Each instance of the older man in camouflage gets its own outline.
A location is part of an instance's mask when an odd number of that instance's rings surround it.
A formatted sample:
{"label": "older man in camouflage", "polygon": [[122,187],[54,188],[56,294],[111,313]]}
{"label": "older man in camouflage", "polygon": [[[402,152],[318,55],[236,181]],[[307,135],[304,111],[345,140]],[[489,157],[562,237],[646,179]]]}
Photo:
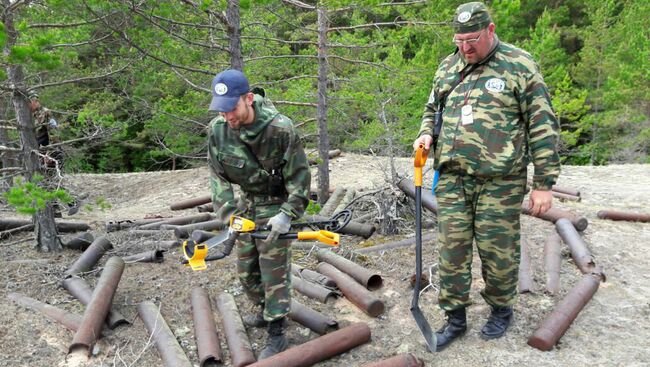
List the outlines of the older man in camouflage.
{"label": "older man in camouflage", "polygon": [[[244,74],[237,70],[227,70],[214,77],[212,84],[212,101],[209,109],[221,114],[210,123],[208,142],[208,154],[211,176],[213,203],[219,219],[226,221],[233,215],[241,215],[260,224],[271,226],[271,232],[266,240],[255,240],[245,235],[240,235],[237,244],[237,265],[239,278],[248,297],[263,309],[259,314],[246,316],[243,321],[248,325],[258,327],[267,326],[269,337],[266,346],[259,355],[261,360],[285,350],[288,344],[285,335],[286,316],[290,309],[290,241],[278,240],[278,236],[289,231],[291,220],[302,216],[307,204],[311,178],[307,159],[297,132],[290,119],[278,112],[261,89],[249,91],[249,83]],[[237,200],[233,192],[232,184],[239,185],[243,195]]]}
{"label": "older man in camouflage", "polygon": [[[494,25],[484,3],[472,2],[458,6],[452,24],[457,51],[443,60],[435,74],[432,90],[425,109],[418,137],[413,144],[415,149],[421,144],[435,149],[435,167],[441,174],[437,189],[440,256],[439,261],[440,286],[439,305],[446,313],[448,322],[436,333],[438,350],[442,350],[467,330],[466,308],[470,303],[469,294],[471,283],[472,245],[475,240],[482,265],[482,275],[486,286],[480,294],[491,307],[489,319],[480,332],[484,339],[500,338],[513,320],[513,308],[517,291],[520,250],[520,210],[526,187],[527,166],[531,161],[534,166],[533,187],[529,197],[533,214],[543,213],[552,206],[551,188],[559,175],[560,167],[557,151],[559,124],[551,105],[549,93],[537,64],[527,52],[499,40]],[[437,112],[442,118],[442,127],[436,130]]]}

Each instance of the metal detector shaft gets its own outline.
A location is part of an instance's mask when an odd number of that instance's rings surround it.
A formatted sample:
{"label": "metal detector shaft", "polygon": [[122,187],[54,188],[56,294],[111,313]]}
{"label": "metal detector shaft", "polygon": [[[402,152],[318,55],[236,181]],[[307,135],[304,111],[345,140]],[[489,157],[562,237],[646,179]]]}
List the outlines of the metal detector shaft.
{"label": "metal detector shaft", "polygon": [[421,194],[422,186],[422,170],[428,153],[421,144],[417,151],[414,164],[415,168],[414,182],[415,190],[415,220],[416,228],[415,232],[416,244],[416,268],[414,292],[411,305],[410,310],[415,320],[417,325],[424,337],[428,348],[432,352],[436,352],[437,346],[437,342],[436,337],[419,307],[419,296],[421,288],[422,262],[422,230],[421,226],[422,204]]}

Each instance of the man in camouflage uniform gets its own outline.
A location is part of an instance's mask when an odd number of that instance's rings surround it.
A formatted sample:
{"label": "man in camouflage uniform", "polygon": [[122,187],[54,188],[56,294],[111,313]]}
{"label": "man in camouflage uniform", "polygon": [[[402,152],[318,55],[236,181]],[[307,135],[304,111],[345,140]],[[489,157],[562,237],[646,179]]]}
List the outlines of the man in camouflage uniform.
{"label": "man in camouflage uniform", "polygon": [[[290,119],[278,112],[261,89],[249,91],[249,83],[243,73],[237,70],[226,70],[215,77],[212,83],[212,102],[209,110],[218,111],[220,116],[211,121],[208,137],[208,155],[210,168],[213,204],[220,220],[227,221],[231,215],[241,215],[254,221],[259,225],[268,225],[273,229],[266,240],[255,240],[246,235],[239,235],[237,243],[237,264],[239,278],[249,298],[263,310],[260,314],[244,317],[246,325],[260,327],[268,324],[269,337],[266,346],[260,354],[260,359],[266,358],[286,349],[285,319],[290,309],[290,240],[277,240],[278,236],[289,231],[291,220],[302,216],[307,205],[311,178],[307,159],[297,132]],[[243,195],[237,200],[233,192],[232,184],[239,185]]]}
{"label": "man in camouflage uniform", "polygon": [[[439,306],[446,311],[447,322],[436,334],[439,351],[465,332],[467,327],[465,308],[470,304],[469,295],[471,280],[472,246],[475,239],[481,261],[485,289],[480,293],[493,310],[481,333],[484,339],[500,338],[511,323],[517,289],[520,252],[520,211],[525,192],[528,162],[534,165],[533,187],[529,197],[533,214],[543,213],[552,206],[551,188],[560,172],[559,158],[557,153],[559,124],[551,105],[549,93],[538,67],[529,53],[500,41],[495,33],[495,26],[483,2],[472,2],[458,6],[452,24],[457,51],[443,60],[435,74],[432,91],[425,109],[418,137],[414,143],[414,150],[421,144],[427,149],[433,145],[435,152],[435,168],[441,172],[435,194],[438,202],[440,295]],[[443,121],[439,136],[435,138],[435,116],[440,111]]]}

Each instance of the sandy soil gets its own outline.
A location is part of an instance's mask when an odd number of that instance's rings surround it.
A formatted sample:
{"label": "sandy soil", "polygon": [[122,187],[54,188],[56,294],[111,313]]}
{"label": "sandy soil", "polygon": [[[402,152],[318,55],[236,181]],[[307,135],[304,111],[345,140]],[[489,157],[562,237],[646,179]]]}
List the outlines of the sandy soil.
{"label": "sandy soil", "polygon": [[[479,260],[475,259],[472,299],[474,303],[468,310],[469,330],[463,338],[441,353],[429,354],[409,311],[412,293],[408,280],[414,269],[413,247],[358,256],[354,260],[382,274],[385,286],[373,293],[386,303],[386,312],[377,318],[369,317],[344,298],[324,305],[296,294],[301,302],[334,318],[342,325],[362,321],[371,327],[372,341],[317,366],[357,366],[407,351],[424,360],[426,366],[568,366],[645,366],[650,364],[648,341],[650,330],[650,223],[615,222],[597,219],[596,211],[607,208],[650,213],[650,165],[616,165],[603,167],[564,167],[558,185],[581,190],[582,202],[555,202],[556,206],[577,212],[589,219],[589,225],[582,235],[597,261],[607,274],[607,280],[552,351],[542,352],[525,344],[544,318],[581,277],[565,247],[562,265],[560,294],[552,297],[544,292],[545,277],[542,251],[546,237],[554,230],[553,224],[522,215],[523,235],[530,245],[535,291],[520,295],[515,307],[516,321],[503,339],[483,342],[478,333],[490,311],[479,294],[481,287]],[[133,323],[104,333],[88,363],[65,358],[74,334],[59,324],[8,300],[7,294],[17,292],[81,315],[85,308],[58,285],[65,270],[80,254],[70,249],[58,254],[36,253],[30,233],[3,239],[0,247],[0,366],[161,366],[162,361],[135,309],[139,302],[150,300],[159,305],[164,318],[194,365],[198,363],[189,296],[194,286],[203,286],[213,298],[225,290],[234,295],[242,313],[251,309],[235,276],[234,257],[210,264],[207,271],[193,272],[179,265],[180,249],[171,249],[160,264],[133,263],[127,265],[114,298],[114,306]],[[103,197],[113,207],[103,212],[83,210],[69,219],[89,221],[96,237],[105,233],[116,248],[108,255],[122,255],[148,250],[146,243],[151,238],[137,237],[125,232],[104,233],[106,221],[142,218],[148,216],[176,216],[196,213],[193,209],[176,212],[169,211],[169,203],[208,194],[207,168],[170,172],[68,176],[64,184],[78,194],[87,194],[87,203]],[[386,188],[385,193],[400,193],[385,183],[390,164],[383,158],[345,154],[332,162],[331,185],[366,190]],[[400,236],[375,235],[366,241],[350,236],[342,236],[342,252],[349,256],[355,248],[395,240],[412,234],[412,219],[404,218]],[[435,329],[443,323],[443,313],[436,307],[435,291],[426,291],[421,298],[420,305]],[[290,343],[295,346],[318,336],[292,320],[288,332]],[[294,262],[313,268],[316,263],[314,254],[294,250]],[[250,329],[249,336],[257,354],[264,345],[265,331]],[[412,172],[411,160],[407,158],[395,162],[396,171],[407,176]],[[425,267],[436,262],[435,242],[425,245]],[[215,311],[227,367],[230,362],[218,315]],[[93,287],[98,280],[97,272],[84,276]],[[412,201],[400,197],[397,201],[412,205]],[[161,234],[154,239],[166,239],[169,234]],[[0,216],[16,216],[3,210]],[[103,265],[109,256],[103,256],[99,265]]]}

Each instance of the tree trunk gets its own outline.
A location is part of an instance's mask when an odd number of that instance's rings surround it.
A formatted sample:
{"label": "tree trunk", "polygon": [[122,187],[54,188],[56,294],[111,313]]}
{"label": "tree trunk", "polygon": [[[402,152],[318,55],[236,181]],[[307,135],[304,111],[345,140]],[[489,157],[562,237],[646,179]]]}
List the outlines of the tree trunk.
{"label": "tree trunk", "polygon": [[[0,125],[0,145],[5,147],[12,148],[13,144],[10,140],[9,134],[7,129],[11,128],[9,124],[4,122],[8,120],[10,115],[8,112],[9,106],[9,98],[3,98],[0,102]],[[15,152],[4,151],[0,151],[0,153],[2,168],[8,168],[18,166],[19,162]],[[0,186],[3,191],[8,189],[12,184],[12,178],[14,174],[10,172],[6,173],[3,172],[4,183]]]}
{"label": "tree trunk", "polygon": [[240,13],[239,10],[239,0],[228,0],[227,3],[226,18],[228,22],[228,33],[230,41],[229,49],[230,53],[231,67],[238,70],[243,71],[244,66],[241,45]]}
{"label": "tree trunk", "polygon": [[[38,154],[38,144],[36,136],[34,123],[28,101],[22,64],[6,64],[8,83],[14,87],[11,99],[15,112],[22,145],[23,162],[25,170],[25,180],[29,181],[38,173],[45,177],[42,171]],[[37,250],[50,251],[62,251],[62,246],[58,236],[51,203],[47,203],[45,209],[36,213],[34,217],[36,244]],[[12,47],[17,43],[18,34],[14,27],[13,18],[15,9],[4,14],[3,22],[7,37],[3,53],[8,56]],[[42,183],[47,185],[47,179]],[[9,2],[4,0],[3,4]]]}
{"label": "tree trunk", "polygon": [[324,204],[329,198],[329,151],[330,147],[328,131],[327,111],[328,113],[327,98],[328,64],[327,55],[327,31],[328,23],[326,10],[322,8],[317,8],[318,20],[318,95],[317,114],[319,141],[319,156],[321,161],[318,165],[318,200],[320,204]]}

